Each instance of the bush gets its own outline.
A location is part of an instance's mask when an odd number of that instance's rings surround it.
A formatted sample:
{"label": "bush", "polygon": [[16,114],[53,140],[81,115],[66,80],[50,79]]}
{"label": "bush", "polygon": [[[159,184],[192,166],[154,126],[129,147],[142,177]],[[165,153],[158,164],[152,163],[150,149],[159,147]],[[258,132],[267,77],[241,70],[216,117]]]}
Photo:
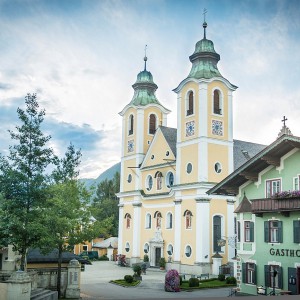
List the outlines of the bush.
{"label": "bush", "polygon": [[229,284],[236,284],[237,281],[235,277],[231,276],[230,276],[226,278],[226,283]]}
{"label": "bush", "polygon": [[198,278],[190,278],[189,281],[189,287],[199,287],[199,282],[200,282]]}
{"label": "bush", "polygon": [[145,262],[149,262],[149,256],[146,254],[145,253],[143,261]]}
{"label": "bush", "polygon": [[139,264],[135,264],[133,267],[133,270],[136,275],[140,276],[141,274],[141,266]]}
{"label": "bush", "polygon": [[105,253],[104,255],[100,256],[99,259],[101,261],[108,261],[109,259]]}
{"label": "bush", "polygon": [[132,283],[133,281],[133,276],[129,275],[125,275],[124,278],[124,280],[128,283]]}
{"label": "bush", "polygon": [[218,280],[221,281],[225,281],[225,275],[223,274],[219,274],[218,276]]}
{"label": "bush", "polygon": [[179,276],[180,281],[180,285],[182,285],[182,276]]}
{"label": "bush", "polygon": [[166,273],[165,278],[165,291],[170,292],[179,292],[180,290],[180,277],[178,271],[174,269],[171,269]]}

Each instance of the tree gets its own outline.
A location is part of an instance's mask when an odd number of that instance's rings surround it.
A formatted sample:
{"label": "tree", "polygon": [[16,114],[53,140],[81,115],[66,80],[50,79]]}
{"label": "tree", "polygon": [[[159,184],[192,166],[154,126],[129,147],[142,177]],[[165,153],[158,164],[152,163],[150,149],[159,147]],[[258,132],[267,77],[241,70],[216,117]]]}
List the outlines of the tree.
{"label": "tree", "polygon": [[46,196],[45,190],[47,189],[48,178],[45,172],[48,165],[52,163],[53,155],[52,149],[46,146],[51,136],[45,136],[41,130],[41,125],[44,119],[45,110],[39,110],[36,94],[29,94],[25,97],[26,111],[18,107],[17,111],[18,116],[22,126],[16,126],[16,132],[9,131],[12,140],[16,141],[15,145],[9,147],[9,153],[8,157],[1,156],[0,161],[0,191],[3,196],[0,206],[0,226],[2,234],[2,243],[13,245],[15,251],[19,252],[21,256],[21,270],[25,270],[26,266],[26,257],[28,248],[37,242],[41,237],[43,233],[43,229],[39,221],[40,217],[39,212],[41,207],[45,206]]}
{"label": "tree", "polygon": [[100,222],[111,224],[110,229],[106,227],[108,230],[108,236],[118,236],[118,221],[119,215],[118,200],[115,193],[118,193],[120,188],[120,175],[117,171],[114,176],[111,180],[106,179],[98,184],[96,192],[96,196],[93,200],[92,207],[92,213],[95,218]]}

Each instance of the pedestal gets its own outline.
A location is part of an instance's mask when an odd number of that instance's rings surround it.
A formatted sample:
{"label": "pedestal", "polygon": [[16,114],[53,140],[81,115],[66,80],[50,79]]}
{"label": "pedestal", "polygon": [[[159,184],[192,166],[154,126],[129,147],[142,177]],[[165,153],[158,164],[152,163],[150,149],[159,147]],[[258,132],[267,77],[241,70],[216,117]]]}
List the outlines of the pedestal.
{"label": "pedestal", "polygon": [[81,267],[80,269],[80,264],[76,259],[72,259],[69,263],[68,267],[68,280],[65,298],[70,299],[75,298],[79,299],[80,297],[80,273]]}

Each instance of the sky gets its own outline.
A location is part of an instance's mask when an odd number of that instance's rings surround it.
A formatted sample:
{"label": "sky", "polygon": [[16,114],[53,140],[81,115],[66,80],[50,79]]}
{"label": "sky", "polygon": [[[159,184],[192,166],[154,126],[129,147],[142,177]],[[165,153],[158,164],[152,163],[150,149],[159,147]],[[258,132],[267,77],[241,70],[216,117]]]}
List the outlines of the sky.
{"label": "sky", "polygon": [[222,75],[238,88],[233,97],[233,138],[267,145],[275,140],[281,128],[283,115],[288,118],[287,125],[295,136],[300,136],[300,1],[294,0],[84,0],[0,0],[0,153],[6,156],[12,143],[8,130],[18,126],[17,107],[25,108],[25,97],[27,93],[37,93],[39,104],[46,112],[43,130],[52,137],[49,144],[58,156],[63,156],[70,143],[82,151],[80,178],[95,178],[121,159],[121,117],[118,113],[130,102],[133,96],[132,84],[136,81],[136,76],[144,67],[144,48],[147,43],[147,69],[151,72],[158,87],[156,94],[161,104],[172,111],[168,117],[168,126],[177,128],[176,115],[176,94],[172,91],[188,74],[191,68],[189,57],[194,51],[196,42],[203,38],[203,8],[207,9],[206,20],[208,24],[207,38],[213,41],[216,51],[221,57],[218,67]]}

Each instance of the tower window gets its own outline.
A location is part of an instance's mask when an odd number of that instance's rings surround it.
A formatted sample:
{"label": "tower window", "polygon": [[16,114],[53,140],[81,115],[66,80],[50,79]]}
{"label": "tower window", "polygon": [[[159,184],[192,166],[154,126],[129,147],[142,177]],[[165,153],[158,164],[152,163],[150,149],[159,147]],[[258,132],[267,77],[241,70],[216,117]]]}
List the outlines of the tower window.
{"label": "tower window", "polygon": [[193,114],[194,112],[194,94],[191,90],[188,95],[187,104],[187,110],[186,115],[188,116]]}
{"label": "tower window", "polygon": [[132,115],[130,115],[129,120],[129,130],[128,135],[132,135],[133,133],[134,120],[134,116]]}
{"label": "tower window", "polygon": [[186,170],[189,175],[192,171],[192,164],[190,163],[188,163],[186,169]]}
{"label": "tower window", "polygon": [[168,172],[166,178],[166,184],[168,188],[172,187],[174,183],[174,174],[172,172]]}
{"label": "tower window", "polygon": [[217,162],[214,167],[215,168],[215,172],[217,173],[221,173],[222,169],[222,167],[220,163],[218,162]]}
{"label": "tower window", "polygon": [[147,177],[146,184],[146,188],[149,192],[152,188],[153,184],[153,179],[151,175],[148,175]]}
{"label": "tower window", "polygon": [[221,115],[222,113],[221,106],[220,91],[216,90],[214,90],[213,107],[213,113],[216,114]]}
{"label": "tower window", "polygon": [[156,116],[153,114],[151,114],[149,118],[149,134],[154,134],[156,130]]}

